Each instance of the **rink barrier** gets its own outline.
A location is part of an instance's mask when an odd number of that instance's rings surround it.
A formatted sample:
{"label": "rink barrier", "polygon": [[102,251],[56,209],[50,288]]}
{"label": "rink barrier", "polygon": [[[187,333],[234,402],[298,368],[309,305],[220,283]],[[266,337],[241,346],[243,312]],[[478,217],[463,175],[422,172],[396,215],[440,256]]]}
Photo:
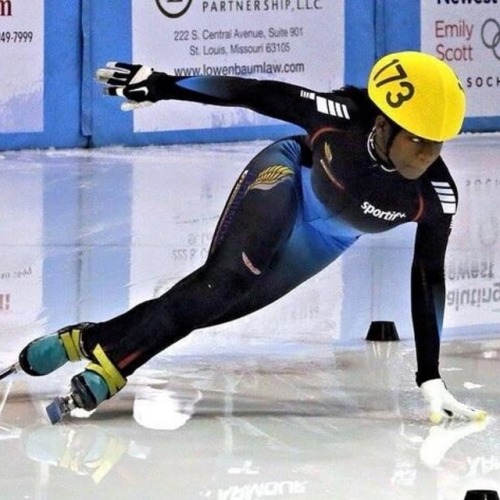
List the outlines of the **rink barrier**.
{"label": "rink barrier", "polygon": [[[300,128],[287,125],[259,126],[143,132],[133,132],[133,113],[123,113],[114,100],[103,98],[92,76],[95,69],[110,60],[122,59],[126,61],[133,61],[132,49],[131,0],[125,1],[118,6],[109,0],[83,0],[83,8],[93,11],[84,16],[83,26],[88,44],[84,64],[84,83],[83,130],[90,136],[91,145],[98,146],[113,144],[124,144],[134,146],[153,144],[188,143],[265,139],[272,139],[285,135],[300,132]],[[379,57],[389,52],[403,50],[421,50],[422,24],[421,13],[422,7],[421,0],[408,0],[402,10],[400,0],[352,0],[345,3],[345,50],[344,83],[364,87],[372,64]],[[467,116],[463,128],[463,132],[487,132],[500,130],[500,116],[491,117]],[[112,13],[120,19],[120,23],[111,23]],[[310,88],[316,88],[315,83],[311,81]]]}
{"label": "rink barrier", "polygon": [[[115,99],[103,98],[100,87],[94,80],[95,70],[109,60],[133,61],[132,0],[117,2],[110,0],[80,0],[61,7],[55,0],[44,0],[43,49],[43,126],[38,132],[7,132],[0,130],[0,149],[85,147],[118,144],[133,146],[160,144],[272,139],[301,131],[298,127],[286,124],[199,129],[144,132],[133,132],[133,113],[122,113]],[[461,75],[475,96],[485,95],[481,109],[492,112],[496,116],[481,116],[472,109],[468,114],[463,127],[463,132],[489,132],[500,131],[500,110],[497,114],[498,99],[489,99],[489,93],[500,88],[500,74],[496,71],[498,60],[495,56],[497,49],[480,37],[490,34],[485,24],[490,18],[493,27],[495,5],[487,2],[476,3],[467,11],[467,5],[444,0],[424,3],[420,0],[408,0],[402,10],[400,0],[351,0],[344,3],[345,47],[344,79],[346,84],[364,86],[370,68],[376,58],[390,51],[403,50],[427,50],[429,41],[422,34],[428,19],[422,19],[421,11],[428,9],[440,9],[445,19],[458,19],[456,27],[460,36],[461,23],[468,23],[470,16],[461,13],[469,13],[475,17],[473,44],[475,53],[486,59],[483,65],[489,71],[481,75],[478,71]],[[312,81],[309,87],[318,88]]]}

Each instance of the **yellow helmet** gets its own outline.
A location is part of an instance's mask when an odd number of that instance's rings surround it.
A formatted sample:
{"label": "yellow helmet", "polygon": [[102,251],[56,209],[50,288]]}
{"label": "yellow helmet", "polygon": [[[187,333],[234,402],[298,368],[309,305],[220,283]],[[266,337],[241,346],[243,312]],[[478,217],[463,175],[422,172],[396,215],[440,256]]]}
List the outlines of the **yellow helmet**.
{"label": "yellow helmet", "polygon": [[413,51],[406,51],[386,55],[377,61],[370,72],[368,83],[368,93],[370,98],[384,114],[401,127],[411,133],[423,138],[439,142],[451,139],[459,133],[465,116],[465,95],[461,82],[449,65],[432,55]]}

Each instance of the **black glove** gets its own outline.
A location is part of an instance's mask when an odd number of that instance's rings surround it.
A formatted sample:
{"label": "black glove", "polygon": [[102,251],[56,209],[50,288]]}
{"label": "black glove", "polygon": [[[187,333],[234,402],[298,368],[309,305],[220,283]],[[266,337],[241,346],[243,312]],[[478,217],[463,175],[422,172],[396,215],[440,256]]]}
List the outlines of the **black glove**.
{"label": "black glove", "polygon": [[108,62],[105,68],[101,68],[96,71],[96,79],[105,86],[103,90],[105,95],[125,97],[128,100],[120,105],[123,111],[128,111],[142,107],[148,106],[157,101],[161,98],[158,91],[160,75],[166,77],[167,75],[154,72],[153,68],[147,66],[117,62]]}

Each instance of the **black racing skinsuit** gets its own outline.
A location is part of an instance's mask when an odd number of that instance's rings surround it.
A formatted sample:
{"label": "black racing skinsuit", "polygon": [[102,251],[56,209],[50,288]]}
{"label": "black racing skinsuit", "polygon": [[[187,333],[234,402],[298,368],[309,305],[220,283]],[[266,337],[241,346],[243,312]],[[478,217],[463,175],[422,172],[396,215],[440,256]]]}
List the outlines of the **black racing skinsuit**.
{"label": "black racing skinsuit", "polygon": [[[365,112],[369,102],[364,91],[351,95],[344,92],[322,93],[284,83],[231,77],[174,77],[161,73],[153,73],[154,86],[150,100],[173,99],[226,106],[238,106],[300,126],[307,132],[307,139],[291,139],[301,143],[302,152],[299,161],[306,166],[311,166],[311,185],[318,200],[336,217],[363,233],[375,233],[385,231],[407,222],[417,222],[417,228],[411,276],[411,301],[417,356],[417,385],[439,376],[439,352],[445,295],[444,268],[445,254],[453,216],[457,202],[457,189],[441,157],[418,180],[408,180],[375,158],[367,143],[375,114]],[[162,297],[142,304],[114,320],[99,324],[89,332],[86,342],[89,348],[99,342],[124,375],[128,375],[158,352],[197,328],[220,322],[214,314],[200,312],[200,319],[191,323],[184,318],[191,311],[209,309],[210,295],[214,289],[247,290],[250,285],[243,280],[241,272],[231,268],[229,272],[240,277],[230,282],[220,274],[211,278],[209,289],[197,287],[204,282],[205,265]],[[258,304],[218,318],[224,320],[239,317],[266,304]],[[196,295],[208,296],[185,311],[181,308]],[[216,299],[221,302],[232,300],[228,294],[221,293]],[[138,347],[154,337],[161,338],[148,347]],[[183,312],[173,318],[173,309]],[[308,148],[312,151],[312,156],[303,152]],[[179,300],[172,299],[176,292]]]}

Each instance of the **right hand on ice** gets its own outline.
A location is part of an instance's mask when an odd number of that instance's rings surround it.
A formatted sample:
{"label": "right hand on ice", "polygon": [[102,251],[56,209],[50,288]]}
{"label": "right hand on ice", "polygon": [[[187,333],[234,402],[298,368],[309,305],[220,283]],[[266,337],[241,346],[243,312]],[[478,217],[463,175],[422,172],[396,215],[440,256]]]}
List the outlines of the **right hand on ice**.
{"label": "right hand on ice", "polygon": [[456,400],[453,396],[447,389],[444,383],[441,379],[432,379],[423,383],[420,388],[423,395],[428,404],[429,418],[433,424],[439,424],[443,419],[458,416],[462,416],[474,421],[482,421],[486,419],[487,415],[485,411],[472,408]]}
{"label": "right hand on ice", "polygon": [[98,81],[104,85],[104,95],[125,97],[127,101],[121,104],[121,110],[126,111],[148,106],[157,101],[159,97],[155,91],[155,79],[153,75],[158,75],[151,67],[140,65],[121,62],[108,62],[105,68],[101,68],[96,71],[96,77]]}

